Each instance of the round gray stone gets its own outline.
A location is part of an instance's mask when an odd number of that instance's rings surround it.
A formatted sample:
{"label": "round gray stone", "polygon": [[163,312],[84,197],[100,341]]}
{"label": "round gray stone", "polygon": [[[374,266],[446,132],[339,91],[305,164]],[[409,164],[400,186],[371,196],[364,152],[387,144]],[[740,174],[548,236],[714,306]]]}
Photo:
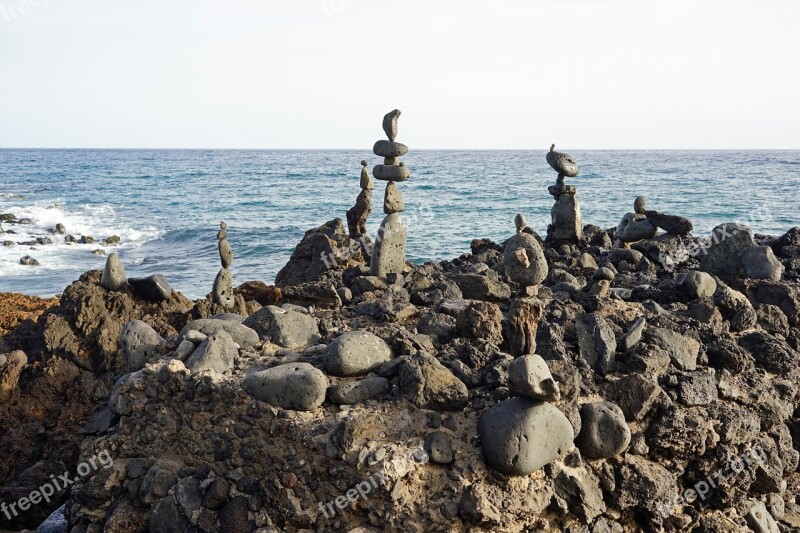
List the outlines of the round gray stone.
{"label": "round gray stone", "polygon": [[451,464],[454,460],[454,454],[451,441],[448,435],[440,430],[427,436],[424,442],[424,447],[428,456],[433,463],[442,464]]}
{"label": "round gray stone", "polygon": [[386,158],[396,158],[405,155],[408,151],[408,147],[401,143],[384,140],[378,140],[373,147],[373,154]]}
{"label": "round gray stone", "polygon": [[705,272],[697,271],[691,271],[677,276],[677,286],[692,298],[711,298],[714,294],[717,288],[717,284],[713,277]]}
{"label": "round gray stone", "polygon": [[260,341],[258,334],[255,330],[236,321],[220,319],[211,318],[207,319],[200,319],[190,322],[180,331],[179,340],[186,339],[198,344],[206,339],[196,335],[190,335],[191,331],[198,332],[207,336],[216,333],[220,331],[224,331],[229,334],[235,343],[243,347],[255,347]]}
{"label": "round gray stone", "polygon": [[485,411],[481,416],[478,425],[478,430],[485,459],[490,467],[506,475],[527,475],[564,456],[573,448],[574,435],[572,426],[564,414],[552,404],[528,398],[517,397],[506,400]]}
{"label": "round gray stone", "polygon": [[233,284],[233,276],[230,270],[226,268],[222,268],[218,273],[215,279],[212,290],[212,297],[214,302],[220,305],[225,309],[229,309],[233,307],[235,303],[232,286]]}
{"label": "round gray stone", "polygon": [[121,332],[118,340],[119,344],[123,351],[125,358],[127,372],[135,372],[143,368],[150,358],[153,357],[159,353],[159,346],[164,340],[154,329],[144,322],[140,320],[132,320],[125,324]]}
{"label": "round gray stone", "polygon": [[612,402],[596,402],[581,406],[581,431],[575,441],[582,454],[590,458],[610,458],[623,452],[631,442],[631,432],[621,408]]}
{"label": "round gray stone", "polygon": [[194,372],[208,370],[212,370],[221,373],[225,373],[233,368],[234,359],[238,354],[238,349],[236,344],[230,335],[224,331],[220,330],[210,335],[197,347],[186,361],[184,366]]}
{"label": "round gray stone", "polygon": [[393,354],[387,343],[375,335],[365,331],[351,331],[338,337],[328,345],[323,355],[324,365],[327,372],[335,376],[352,376],[365,374],[376,369],[393,358]]}
{"label": "round gray stone", "polygon": [[259,400],[286,409],[309,411],[318,408],[324,401],[328,385],[327,379],[323,373],[308,363],[291,363],[256,372],[246,375],[242,385],[244,390]]}

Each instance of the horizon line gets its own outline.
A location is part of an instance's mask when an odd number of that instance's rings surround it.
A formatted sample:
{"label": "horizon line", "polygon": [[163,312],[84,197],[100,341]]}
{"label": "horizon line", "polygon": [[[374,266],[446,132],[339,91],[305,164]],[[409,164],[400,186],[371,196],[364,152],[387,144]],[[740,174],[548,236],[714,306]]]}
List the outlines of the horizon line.
{"label": "horizon line", "polygon": [[[369,150],[365,148],[273,148],[239,147],[235,148],[203,147],[0,147],[1,151],[20,150],[38,150],[42,151],[49,150],[56,151],[60,150],[113,151],[169,151],[174,150],[197,151],[354,151]],[[750,148],[746,147],[730,148],[599,148],[567,147],[568,150],[602,151],[800,151],[800,147],[790,148],[783,147],[771,148]],[[548,151],[549,147],[540,148],[415,148],[409,152],[420,151],[502,151],[508,152],[515,151]]]}

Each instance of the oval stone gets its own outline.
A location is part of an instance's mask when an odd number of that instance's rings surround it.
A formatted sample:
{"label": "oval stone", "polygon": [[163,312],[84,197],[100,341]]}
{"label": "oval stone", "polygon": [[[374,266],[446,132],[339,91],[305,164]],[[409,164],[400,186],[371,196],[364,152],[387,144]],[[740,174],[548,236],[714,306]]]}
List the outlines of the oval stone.
{"label": "oval stone", "polygon": [[549,165],[557,172],[567,177],[574,177],[578,175],[579,171],[579,167],[573,158],[567,154],[555,151],[551,151],[546,154],[546,159]]}
{"label": "oval stone", "polygon": [[523,286],[539,285],[547,276],[549,268],[542,248],[534,237],[527,233],[518,233],[507,241],[503,256],[503,262],[507,275],[516,283]]}
{"label": "oval stone", "polygon": [[373,170],[373,175],[376,179],[386,181],[407,181],[410,177],[410,171],[405,165],[376,165]]}
{"label": "oval stone", "polygon": [[371,333],[364,331],[352,331],[343,334],[330,343],[323,354],[324,366],[328,373],[335,376],[351,376],[365,374],[381,366],[393,358],[392,350],[384,340]]}
{"label": "oval stone", "polygon": [[506,475],[527,475],[564,456],[573,448],[574,431],[568,419],[559,409],[549,403],[527,398],[516,397],[504,401],[485,411],[480,417],[478,428],[484,457],[490,467]]}
{"label": "oval stone", "polygon": [[408,151],[408,147],[401,143],[384,140],[378,140],[373,147],[373,154],[386,158],[396,158],[405,155]]}
{"label": "oval stone", "polygon": [[259,400],[286,409],[309,411],[319,407],[324,401],[328,385],[327,379],[323,373],[308,363],[289,363],[249,374],[244,380],[242,384],[243,389]]}

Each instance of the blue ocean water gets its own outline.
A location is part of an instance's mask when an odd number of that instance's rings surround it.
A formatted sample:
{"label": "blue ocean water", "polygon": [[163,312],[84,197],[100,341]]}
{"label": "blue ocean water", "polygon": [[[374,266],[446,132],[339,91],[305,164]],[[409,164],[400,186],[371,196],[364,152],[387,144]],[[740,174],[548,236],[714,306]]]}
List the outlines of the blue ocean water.
{"label": "blue ocean water", "polygon": [[[215,236],[220,220],[227,221],[230,242],[236,255],[232,269],[237,283],[257,279],[271,283],[306,230],[345,214],[359,193],[360,160],[381,163],[368,149],[324,151],[220,150],[0,150],[0,212],[32,219],[32,225],[3,225],[18,234],[0,234],[0,241],[26,242],[37,236],[49,236],[57,243],[43,246],[0,246],[0,290],[43,295],[55,295],[87,269],[102,269],[106,258],[92,254],[99,244],[68,244],[48,231],[60,221],[73,236],[89,235],[98,239],[118,234],[122,244],[105,249],[118,251],[130,277],[164,273],[175,288],[194,298],[208,294],[219,266]],[[647,195],[649,209],[687,216],[694,222],[696,235],[705,235],[718,223],[736,221],[748,224],[757,232],[777,235],[800,223],[797,213],[800,190],[800,151],[585,151],[565,149],[581,164],[581,175],[566,182],[577,186],[584,222],[612,228],[632,206],[636,195]],[[521,211],[531,227],[545,234],[553,198],[546,191],[556,177],[545,161],[546,149],[535,151],[412,151],[403,158],[413,173],[411,180],[400,185],[406,204],[406,216],[409,229],[408,259],[417,262],[450,258],[468,252],[471,239],[482,237],[501,240],[514,233],[514,216]],[[377,182],[368,229],[374,235],[382,218],[383,182]],[[40,262],[39,267],[20,266],[19,257],[30,254]]]}

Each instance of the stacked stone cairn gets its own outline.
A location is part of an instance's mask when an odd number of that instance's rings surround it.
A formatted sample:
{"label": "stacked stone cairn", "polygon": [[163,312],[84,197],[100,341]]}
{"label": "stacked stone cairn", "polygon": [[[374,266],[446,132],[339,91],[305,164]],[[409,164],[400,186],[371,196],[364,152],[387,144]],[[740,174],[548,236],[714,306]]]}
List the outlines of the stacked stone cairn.
{"label": "stacked stone cairn", "polygon": [[212,297],[214,302],[226,309],[232,309],[235,303],[235,299],[233,293],[233,276],[229,268],[233,260],[233,251],[227,239],[227,226],[224,221],[220,223],[220,230],[217,235],[218,243],[218,248],[222,266],[215,279],[212,291]]}
{"label": "stacked stone cairn", "polygon": [[618,247],[626,245],[630,243],[654,237],[657,233],[658,229],[646,216],[646,197],[640,196],[635,199],[633,213],[626,213],[621,220],[617,228],[615,246]]}
{"label": "stacked stone cairn", "polygon": [[397,122],[401,112],[396,109],[384,116],[383,128],[389,140],[378,140],[373,147],[373,154],[384,157],[384,163],[375,166],[372,173],[376,180],[388,181],[384,198],[384,213],[387,215],[382,222],[375,243],[371,260],[371,275],[385,277],[389,274],[403,273],[405,266],[405,253],[407,233],[405,223],[401,215],[404,210],[404,202],[396,183],[406,181],[410,178],[410,172],[403,162],[398,163],[398,158],[408,153],[408,146],[394,141],[397,135]]}
{"label": "stacked stone cairn", "polygon": [[562,244],[576,244],[583,239],[580,206],[576,196],[576,186],[566,185],[564,181],[565,177],[574,177],[578,175],[579,169],[578,165],[570,155],[555,151],[555,144],[553,144],[546,156],[547,163],[559,174],[556,183],[548,187],[548,191],[555,199],[555,203],[551,210],[552,223],[548,226],[546,243],[555,245]]}
{"label": "stacked stone cairn", "polygon": [[362,167],[361,171],[360,182],[361,193],[357,197],[355,205],[351,209],[347,211],[346,216],[348,227],[348,233],[351,238],[361,240],[366,234],[366,225],[368,217],[372,209],[372,196],[373,184],[367,168],[367,161],[361,160]]}

